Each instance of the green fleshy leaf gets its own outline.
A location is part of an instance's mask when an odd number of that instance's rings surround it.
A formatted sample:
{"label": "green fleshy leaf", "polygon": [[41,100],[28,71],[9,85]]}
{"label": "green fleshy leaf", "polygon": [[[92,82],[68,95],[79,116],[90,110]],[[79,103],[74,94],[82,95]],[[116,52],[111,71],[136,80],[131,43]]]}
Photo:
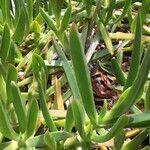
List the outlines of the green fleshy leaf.
{"label": "green fleshy leaf", "polygon": [[119,101],[119,103],[116,103],[109,112],[107,112],[106,116],[105,114],[104,120],[105,120],[119,116],[128,110],[142,95],[145,82],[146,82],[147,78],[150,68],[150,44],[147,51],[148,52],[146,52],[141,65],[139,71],[135,80],[128,95],[122,100],[124,101]]}
{"label": "green fleshy leaf", "polygon": [[105,26],[104,25],[101,21],[98,21],[97,24],[102,36],[108,50],[111,55],[112,55],[114,54],[114,50],[111,39],[110,38],[108,34],[108,31],[107,31]]}
{"label": "green fleshy leaf", "polygon": [[123,130],[121,131],[117,134],[116,135],[114,139],[115,150],[120,150],[122,148],[125,138],[125,132]]}
{"label": "green fleshy leaf", "polygon": [[25,35],[26,27],[26,16],[24,8],[22,8],[21,13],[19,17],[19,18],[15,31],[13,35],[13,38],[14,42],[15,42],[19,44],[23,41]]}
{"label": "green fleshy leaf", "polygon": [[12,100],[15,110],[15,111],[17,115],[19,126],[20,132],[23,133],[25,132],[27,123],[26,117],[25,106],[23,103],[23,101],[22,101],[19,89],[14,81],[12,81],[11,84],[12,96]]}
{"label": "green fleshy leaf", "polygon": [[97,114],[94,102],[94,98],[93,96],[92,89],[89,72],[88,69],[85,58],[84,51],[82,46],[81,41],[79,37],[79,34],[75,25],[72,26],[70,33],[70,45],[71,55],[73,66],[74,71],[78,86],[82,99],[83,104],[86,112],[88,116],[91,120],[94,124],[94,121],[96,124],[97,120]]}
{"label": "green fleshy leaf", "polygon": [[44,137],[44,140],[46,144],[47,144],[50,149],[57,150],[57,144],[54,137],[52,136],[50,136],[52,135],[47,132]]}
{"label": "green fleshy leaf", "polygon": [[72,129],[74,124],[73,112],[72,111],[71,104],[70,104],[67,109],[67,114],[65,124],[64,131],[71,132]]}
{"label": "green fleshy leaf", "polygon": [[5,62],[8,56],[10,48],[11,39],[9,27],[6,25],[5,25],[2,38],[2,42],[0,50],[0,57],[3,63],[3,60]]}
{"label": "green fleshy leaf", "polygon": [[11,101],[12,103],[12,96],[11,85],[11,81],[17,82],[15,81],[17,81],[17,71],[15,67],[16,66],[14,66],[10,64],[8,66],[8,70],[6,84],[7,98],[8,105]]}
{"label": "green fleshy leaf", "polygon": [[55,26],[53,19],[50,17],[52,16],[50,16],[42,9],[40,9],[40,12],[45,21],[52,30],[56,33],[57,32],[57,28]]}
{"label": "green fleshy leaf", "polygon": [[11,126],[8,118],[7,113],[4,108],[2,103],[0,100],[0,116],[1,120],[0,127],[0,132],[7,138],[14,140],[18,140],[18,136],[16,132],[15,132]]}
{"label": "green fleshy leaf", "polygon": [[139,69],[141,56],[141,36],[142,32],[141,19],[140,15],[138,15],[137,20],[136,30],[135,35],[133,47],[132,54],[132,58],[130,68],[127,79],[124,89],[125,89],[131,86],[135,79]]}
{"label": "green fleshy leaf", "polygon": [[27,115],[27,126],[26,130],[25,137],[28,138],[33,135],[33,134],[35,131],[36,124],[38,113],[38,104],[36,100],[34,99],[33,99],[30,104],[29,109]]}
{"label": "green fleshy leaf", "polygon": [[82,138],[85,139],[86,138],[85,135],[84,124],[85,126],[85,116],[84,111],[83,111],[81,106],[79,105],[78,101],[74,100],[73,99],[71,105],[74,118],[75,122],[75,127],[76,125],[77,130]]}
{"label": "green fleshy leaf", "polygon": [[70,19],[71,15],[71,5],[69,5],[65,13],[61,22],[61,26],[60,31],[63,32],[67,29]]}
{"label": "green fleshy leaf", "polygon": [[91,138],[93,141],[102,143],[107,141],[114,137],[117,133],[121,131],[126,124],[128,123],[129,119],[129,118],[125,116],[121,116],[112,127],[109,132],[104,135],[98,135],[94,133]]}
{"label": "green fleshy leaf", "polygon": [[38,79],[38,89],[40,92],[39,93],[40,105],[42,112],[44,118],[46,123],[49,128],[50,131],[57,131],[57,129],[49,113],[48,108],[46,102],[46,100],[44,92],[41,81]]}

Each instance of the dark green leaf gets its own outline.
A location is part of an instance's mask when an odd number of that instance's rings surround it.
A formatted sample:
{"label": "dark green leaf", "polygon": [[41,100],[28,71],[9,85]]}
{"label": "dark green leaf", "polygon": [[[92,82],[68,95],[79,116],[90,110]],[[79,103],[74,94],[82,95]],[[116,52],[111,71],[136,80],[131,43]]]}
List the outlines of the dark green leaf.
{"label": "dark green leaf", "polygon": [[5,25],[2,38],[2,42],[0,50],[0,57],[3,63],[3,60],[5,62],[9,53],[11,40],[10,37],[11,39],[10,35],[10,31],[7,25]]}
{"label": "dark green leaf", "polygon": [[16,43],[20,44],[23,40],[25,35],[26,27],[26,16],[24,8],[22,8],[21,13],[19,17],[19,19],[16,27],[15,32],[13,35],[13,39]]}

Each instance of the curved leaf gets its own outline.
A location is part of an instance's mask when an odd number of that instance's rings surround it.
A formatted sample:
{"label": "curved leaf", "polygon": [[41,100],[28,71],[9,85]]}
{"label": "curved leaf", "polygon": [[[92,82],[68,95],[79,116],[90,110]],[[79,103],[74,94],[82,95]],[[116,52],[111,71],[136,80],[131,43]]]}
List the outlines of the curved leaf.
{"label": "curved leaf", "polygon": [[125,116],[121,116],[113,126],[110,130],[109,132],[104,135],[101,136],[96,134],[93,134],[91,138],[94,142],[101,142],[99,143],[105,142],[109,140],[114,137],[117,133],[121,131],[126,124],[128,123],[129,119],[129,118]]}

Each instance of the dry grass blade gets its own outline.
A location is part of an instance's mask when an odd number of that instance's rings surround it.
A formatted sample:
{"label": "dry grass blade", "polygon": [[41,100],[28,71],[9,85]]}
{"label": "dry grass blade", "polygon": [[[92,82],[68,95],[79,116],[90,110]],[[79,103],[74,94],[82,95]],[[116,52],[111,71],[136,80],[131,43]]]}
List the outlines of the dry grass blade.
{"label": "dry grass blade", "polygon": [[55,99],[54,104],[58,110],[64,110],[64,105],[61,92],[61,86],[59,80],[58,81],[57,76],[54,75],[53,78],[53,82],[55,89]]}

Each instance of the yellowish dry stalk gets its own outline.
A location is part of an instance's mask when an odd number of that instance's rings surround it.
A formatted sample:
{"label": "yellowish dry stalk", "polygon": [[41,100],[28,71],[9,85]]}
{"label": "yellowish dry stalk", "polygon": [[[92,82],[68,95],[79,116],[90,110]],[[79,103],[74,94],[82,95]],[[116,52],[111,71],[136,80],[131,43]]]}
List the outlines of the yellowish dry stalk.
{"label": "yellowish dry stalk", "polygon": [[[117,32],[115,33],[109,33],[109,37],[112,39],[119,40],[133,40],[134,38],[134,34],[132,33],[125,33],[121,32]],[[150,36],[148,36],[142,35],[142,41],[145,42],[150,42]]]}
{"label": "yellowish dry stalk", "polygon": [[138,133],[142,131],[142,129],[136,128],[138,129],[134,129],[127,132],[125,136],[126,138],[130,138],[135,137]]}

